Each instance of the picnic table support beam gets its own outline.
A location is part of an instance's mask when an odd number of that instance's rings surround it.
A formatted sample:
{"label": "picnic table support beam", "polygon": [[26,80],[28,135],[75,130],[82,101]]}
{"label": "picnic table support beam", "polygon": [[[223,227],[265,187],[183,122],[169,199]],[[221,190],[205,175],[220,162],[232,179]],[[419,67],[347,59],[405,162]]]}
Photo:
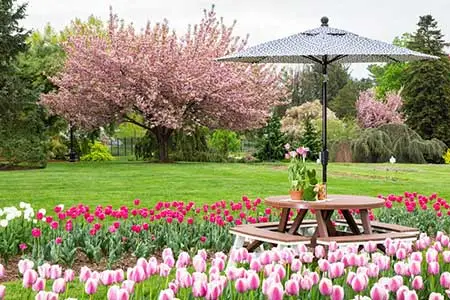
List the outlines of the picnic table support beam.
{"label": "picnic table support beam", "polygon": [[349,226],[350,230],[355,234],[358,235],[362,234],[361,233],[353,217],[349,211],[350,210],[342,210],[342,213]]}
{"label": "picnic table support beam", "polygon": [[278,231],[284,233],[286,230],[287,225],[289,218],[290,208],[283,208],[282,211],[280,218],[280,222],[278,227]]}
{"label": "picnic table support beam", "polygon": [[316,210],[315,215],[316,215],[317,225],[316,235],[318,233],[320,237],[328,237],[328,233],[327,226],[326,222],[321,210]]}
{"label": "picnic table support beam", "polygon": [[302,222],[308,211],[307,209],[301,209],[298,213],[295,219],[293,225],[292,223],[291,227],[289,231],[288,230],[289,234],[296,234]]}
{"label": "picnic table support beam", "polygon": [[364,231],[364,234],[372,234],[372,229],[370,221],[370,219],[368,211],[369,210],[363,209],[360,210],[360,215]]}

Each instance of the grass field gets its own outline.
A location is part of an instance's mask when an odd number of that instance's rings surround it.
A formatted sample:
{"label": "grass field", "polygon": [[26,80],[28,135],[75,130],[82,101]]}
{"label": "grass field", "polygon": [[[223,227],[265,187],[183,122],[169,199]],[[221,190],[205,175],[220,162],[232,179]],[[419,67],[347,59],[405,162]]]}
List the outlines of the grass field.
{"label": "grass field", "polygon": [[[191,200],[202,203],[211,202],[223,199],[230,200],[238,200],[243,194],[252,198],[278,194],[286,194],[288,189],[286,164],[239,164],[193,163],[157,164],[137,162],[116,161],[108,163],[50,163],[45,170],[8,171],[0,172],[0,206],[16,204],[20,201],[31,202],[34,207],[48,207],[58,203],[73,204],[81,202],[88,204],[111,204],[117,206],[128,202],[139,197],[145,205],[150,205],[160,200]],[[376,196],[377,194],[400,193],[407,191],[415,191],[426,194],[437,192],[442,197],[450,199],[450,165],[421,165],[397,164],[393,166],[386,164],[342,164],[334,163],[329,166],[328,188],[330,193],[355,194]],[[311,163],[310,167],[315,167],[320,174],[320,166]]]}

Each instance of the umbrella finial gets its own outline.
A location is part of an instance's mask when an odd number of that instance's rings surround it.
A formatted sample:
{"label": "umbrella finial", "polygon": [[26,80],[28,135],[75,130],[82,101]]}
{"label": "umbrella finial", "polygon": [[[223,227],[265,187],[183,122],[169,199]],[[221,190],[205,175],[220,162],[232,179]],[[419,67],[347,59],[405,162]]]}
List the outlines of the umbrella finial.
{"label": "umbrella finial", "polygon": [[328,17],[325,16],[321,18],[321,26],[329,27],[328,26],[328,21],[329,21]]}

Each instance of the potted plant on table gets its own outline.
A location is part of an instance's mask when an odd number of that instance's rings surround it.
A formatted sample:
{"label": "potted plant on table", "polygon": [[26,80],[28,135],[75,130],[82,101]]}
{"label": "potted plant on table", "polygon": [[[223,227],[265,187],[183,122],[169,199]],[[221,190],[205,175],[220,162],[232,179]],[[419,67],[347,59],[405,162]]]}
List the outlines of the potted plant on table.
{"label": "potted plant on table", "polygon": [[314,188],[318,182],[316,178],[316,172],[314,169],[308,170],[307,168],[306,159],[309,149],[305,147],[300,147],[295,150],[291,150],[289,144],[285,144],[285,149],[288,151],[285,156],[290,162],[288,169],[288,176],[290,183],[290,195],[292,200],[314,200],[316,195]]}

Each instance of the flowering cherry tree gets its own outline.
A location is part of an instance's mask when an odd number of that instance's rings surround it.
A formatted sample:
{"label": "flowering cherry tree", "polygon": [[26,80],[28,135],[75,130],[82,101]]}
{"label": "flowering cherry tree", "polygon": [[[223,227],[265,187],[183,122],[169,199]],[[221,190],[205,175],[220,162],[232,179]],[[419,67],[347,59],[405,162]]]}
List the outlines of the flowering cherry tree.
{"label": "flowering cherry tree", "polygon": [[226,128],[237,130],[260,127],[264,124],[270,112],[270,108],[278,103],[285,93],[279,82],[278,76],[271,67],[253,66],[218,62],[214,59],[242,49],[247,41],[233,35],[234,24],[228,27],[217,17],[214,8],[205,12],[200,24],[189,26],[185,34],[180,36],[170,29],[167,21],[146,26],[144,30],[138,32],[130,25],[123,25],[115,15],[111,14],[108,26],[108,36],[82,31],[69,37],[64,46],[67,56],[64,68],[52,81],[59,87],[58,91],[42,96],[42,102],[53,112],[84,128],[93,128],[113,122],[131,122],[148,130],[154,134],[159,144],[159,160],[168,160],[168,140],[173,131],[181,128],[188,129],[198,125],[207,126],[211,128]]}
{"label": "flowering cherry tree", "polygon": [[400,93],[388,93],[384,101],[377,100],[373,91],[369,90],[360,93],[360,95],[356,103],[358,124],[365,128],[375,128],[384,124],[402,124],[404,120],[400,112],[403,102]]}

